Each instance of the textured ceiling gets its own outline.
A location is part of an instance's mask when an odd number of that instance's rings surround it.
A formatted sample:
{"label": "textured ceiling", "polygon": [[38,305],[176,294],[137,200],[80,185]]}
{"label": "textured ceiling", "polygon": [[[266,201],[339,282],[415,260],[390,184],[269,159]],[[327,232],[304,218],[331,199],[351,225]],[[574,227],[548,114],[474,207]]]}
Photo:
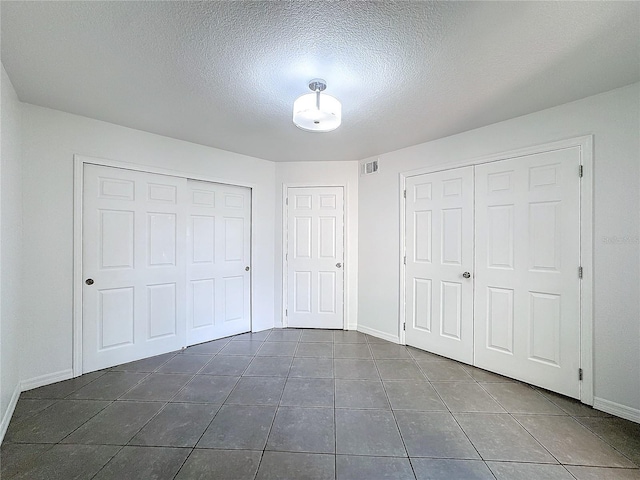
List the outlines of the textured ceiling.
{"label": "textured ceiling", "polygon": [[[210,146],[276,161],[360,159],[486,125],[640,81],[640,2],[176,2],[1,2],[2,61],[22,101]],[[321,134],[300,131],[291,122],[293,99],[307,91],[307,82],[316,76],[327,80],[329,93],[343,102],[343,124],[337,131]]]}

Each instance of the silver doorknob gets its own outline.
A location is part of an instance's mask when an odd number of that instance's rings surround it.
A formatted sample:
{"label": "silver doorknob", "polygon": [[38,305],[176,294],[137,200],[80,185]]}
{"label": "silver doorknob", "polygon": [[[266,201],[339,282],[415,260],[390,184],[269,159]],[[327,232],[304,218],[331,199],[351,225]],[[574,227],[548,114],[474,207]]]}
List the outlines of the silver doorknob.
{"label": "silver doorknob", "polygon": [[339,261],[337,264],[336,262],[336,267],[339,268],[343,267],[342,266],[342,265]]}
{"label": "silver doorknob", "polygon": [[249,265],[248,267],[247,265],[245,268],[245,271],[249,271],[250,269]]}
{"label": "silver doorknob", "polygon": [[464,272],[463,275],[464,278],[467,279],[471,277],[471,276],[470,272]]}

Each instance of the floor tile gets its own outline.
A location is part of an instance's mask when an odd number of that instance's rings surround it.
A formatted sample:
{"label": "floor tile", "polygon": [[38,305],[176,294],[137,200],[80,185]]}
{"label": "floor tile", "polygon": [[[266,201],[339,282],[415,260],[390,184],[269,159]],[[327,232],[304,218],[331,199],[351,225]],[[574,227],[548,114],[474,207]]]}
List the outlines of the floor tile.
{"label": "floor tile", "polygon": [[94,372],[82,375],[82,376],[44,386],[23,392],[20,395],[20,399],[31,399],[35,398],[48,399],[59,399],[64,398],[102,376],[107,372],[103,370],[102,371]]}
{"label": "floor tile", "polygon": [[216,355],[198,374],[205,374],[223,376],[241,376],[251,362],[254,357],[250,356],[220,355]]}
{"label": "floor tile", "polygon": [[368,344],[334,344],[334,358],[351,358],[368,359],[372,359],[372,355]]}
{"label": "floor tile", "polygon": [[395,413],[400,431],[410,457],[429,457],[471,459],[479,459],[478,454],[451,414],[447,412],[396,411]]}
{"label": "floor tile", "polygon": [[295,353],[295,357],[314,357],[329,358],[333,358],[333,343],[299,343]]}
{"label": "floor tile", "polygon": [[419,363],[421,369],[430,381],[448,381],[471,382],[475,382],[475,381],[462,366],[454,363],[437,362],[429,361],[423,361]]}
{"label": "floor tile", "polygon": [[357,410],[335,409],[336,435],[336,453],[341,454],[360,455],[405,457],[407,454],[392,413],[384,410]]}
{"label": "floor tile", "polygon": [[23,475],[29,472],[34,461],[42,463],[42,455],[48,450],[52,448],[53,444],[24,444],[10,443],[6,442],[2,444],[0,456],[0,479],[10,480],[19,474]]}
{"label": "floor tile", "polygon": [[319,454],[278,452],[265,451],[255,480],[335,480],[335,464],[334,455]]}
{"label": "floor tile", "polygon": [[454,414],[456,419],[481,456],[484,460],[525,462],[538,463],[558,463],[555,459],[517,422],[508,414],[494,414],[471,413],[467,414]]}
{"label": "floor tile", "polygon": [[333,379],[310,378],[289,378],[286,382],[280,405],[285,406],[316,407],[334,407],[334,390],[335,388]]}
{"label": "floor tile", "polygon": [[388,480],[410,480],[415,479],[409,458],[357,456],[336,455],[336,480],[361,480],[365,479]]}
{"label": "floor tile", "polygon": [[17,403],[10,421],[16,424],[36,414],[54,404],[58,400],[54,399],[24,398],[20,397]]}
{"label": "floor tile", "polygon": [[396,359],[380,360],[376,359],[375,363],[383,380],[426,380],[424,375],[418,367],[414,360]]}
{"label": "floor tile", "polygon": [[417,480],[493,480],[494,477],[484,461],[478,460],[442,459],[420,458],[412,458],[411,462],[413,466]]}
{"label": "floor tile", "polygon": [[123,371],[128,372],[149,373],[153,372],[177,355],[175,352],[159,355],[116,366],[111,368],[110,371]]}
{"label": "floor tile", "polygon": [[411,355],[410,355],[405,346],[393,344],[391,343],[379,344],[373,343],[375,344],[369,344],[374,358],[377,359],[412,359]]}
{"label": "floor tile", "polygon": [[218,405],[204,404],[170,403],[165,406],[161,412],[142,428],[129,443],[130,445],[147,446],[193,447],[207,428],[220,407]]}
{"label": "floor tile", "polygon": [[620,418],[613,417],[609,418],[589,417],[578,417],[576,420],[630,459],[640,468],[640,424]]}
{"label": "floor tile", "polygon": [[197,449],[192,452],[177,476],[175,480],[198,480],[219,479],[250,480],[254,479],[261,459],[262,451],[230,450],[201,450]]}
{"label": "floor tile", "polygon": [[261,356],[294,356],[296,348],[298,344],[293,342],[267,342],[269,341],[263,343],[259,350],[256,353],[256,355]]}
{"label": "floor tile", "polygon": [[172,402],[188,402],[218,404],[222,404],[228,396],[238,381],[238,377],[224,376],[198,375],[194,377],[173,397]]}
{"label": "floor tile", "polygon": [[433,382],[432,384],[448,408],[453,412],[473,412],[496,413],[505,413],[505,411],[480,385],[473,383],[449,382],[451,383],[439,383]]}
{"label": "floor tile", "polygon": [[365,335],[359,332],[355,331],[334,331],[333,336],[334,343],[346,344],[363,343],[363,344],[367,343]]}
{"label": "floor tile", "polygon": [[93,480],[120,480],[132,477],[133,471],[136,479],[172,479],[178,471],[190,453],[189,449],[182,448],[126,446],[95,476]]}
{"label": "floor tile", "polygon": [[234,389],[226,400],[226,404],[253,405],[278,405],[284,388],[285,378],[253,377],[241,377]]}
{"label": "floor tile", "polygon": [[447,411],[447,408],[440,399],[435,390],[428,382],[419,380],[384,380],[384,384],[387,395],[391,403],[391,408],[395,410]]}
{"label": "floor tile", "polygon": [[407,351],[409,352],[412,357],[418,361],[436,361],[447,362],[451,363],[452,362],[459,363],[452,360],[442,356],[423,350],[410,346],[406,346]]}
{"label": "floor tile", "polygon": [[382,382],[378,380],[338,379],[337,379],[335,386],[335,408],[372,409],[389,409],[390,407]]}
{"label": "floor tile", "polygon": [[373,344],[395,345],[398,345],[394,343],[384,339],[370,335],[365,335],[365,337],[368,343]]}
{"label": "floor tile", "polygon": [[302,358],[298,357],[293,359],[293,361],[289,376],[292,377],[323,378],[333,378],[334,374],[333,367],[333,360],[329,358]]}
{"label": "floor tile", "polygon": [[302,334],[302,330],[296,329],[273,329],[268,337],[266,338],[265,342],[298,342],[300,339]]}
{"label": "floor tile", "polygon": [[486,383],[481,385],[507,412],[514,413],[548,414],[557,415],[566,415],[565,412],[529,386],[524,384],[516,383]]}
{"label": "floor tile", "polygon": [[272,330],[273,329],[264,330],[259,332],[250,332],[238,335],[231,337],[231,341],[264,341],[268,337]]}
{"label": "floor tile", "polygon": [[330,330],[304,330],[300,338],[300,342],[326,342],[333,343],[333,339],[334,331]]}
{"label": "floor tile", "polygon": [[570,466],[566,467],[573,476],[578,480],[640,480],[640,470],[636,469],[607,468],[597,467]]}
{"label": "floor tile", "polygon": [[332,408],[279,407],[276,414],[275,419],[268,438],[266,449],[273,451],[317,453],[335,453],[335,437],[334,412]]}
{"label": "floor tile", "polygon": [[565,396],[537,388],[538,392],[542,394],[553,403],[570,415],[574,416],[595,417],[611,417],[611,415],[593,408],[587,405],[583,404],[579,401]]}
{"label": "floor tile", "polygon": [[[495,462],[487,462],[490,469],[498,480],[574,480],[573,476],[561,465],[538,464],[530,463]],[[601,477],[605,479],[610,477]]]}
{"label": "floor tile", "polygon": [[276,411],[276,406],[250,406],[224,405],[204,433],[196,447],[201,448],[234,449],[247,450],[263,450],[266,444],[267,439]]}
{"label": "floor tile", "polygon": [[8,430],[5,436],[5,441],[32,443],[57,443],[107,406],[109,402],[105,401],[85,400],[60,400],[52,406],[22,422],[17,430]]}
{"label": "floor tile", "polygon": [[136,400],[161,401],[165,402],[170,400],[193,376],[189,374],[164,374],[154,373],[145,378],[141,383],[122,396],[121,399]]}
{"label": "floor tile", "polygon": [[474,379],[479,382],[490,383],[510,383],[517,381],[482,369],[467,365],[461,364],[463,367],[469,374]]}
{"label": "floor tile", "polygon": [[158,402],[140,402],[118,401],[111,404],[64,439],[63,443],[83,444],[120,445],[126,445],[133,436],[162,408],[163,404]]}
{"label": "floor tile", "polygon": [[245,371],[243,376],[265,376],[288,377],[289,371],[292,361],[292,357],[272,357],[256,356]]}
{"label": "floor tile", "polygon": [[634,467],[634,464],[588,430],[571,417],[538,415],[515,415],[516,419],[548,450],[563,464],[616,467]]}
{"label": "floor tile", "polygon": [[184,354],[217,354],[227,345],[231,338],[224,338],[222,339],[216,340],[196,345],[189,347],[182,352]]}
{"label": "floor tile", "polygon": [[197,355],[193,354],[191,355],[178,355],[171,359],[157,370],[158,373],[188,373],[195,374],[214,357],[211,355]]}
{"label": "floor tile", "polygon": [[234,355],[251,356],[255,355],[258,350],[263,346],[263,342],[259,341],[234,341],[228,343],[225,347],[220,350],[220,355]]}
{"label": "floor tile", "polygon": [[67,398],[76,399],[109,400],[115,400],[131,389],[146,377],[148,373],[111,372],[107,372],[92,382],[81,388]]}
{"label": "floor tile", "polygon": [[339,359],[334,359],[335,373],[335,378],[356,379],[380,379],[380,376],[373,360],[355,359]]}
{"label": "floor tile", "polygon": [[[55,480],[90,479],[117,453],[120,447],[116,446],[96,445],[54,445],[36,459],[23,465],[20,470],[11,480]],[[9,480],[9,477],[2,476],[3,480]]]}

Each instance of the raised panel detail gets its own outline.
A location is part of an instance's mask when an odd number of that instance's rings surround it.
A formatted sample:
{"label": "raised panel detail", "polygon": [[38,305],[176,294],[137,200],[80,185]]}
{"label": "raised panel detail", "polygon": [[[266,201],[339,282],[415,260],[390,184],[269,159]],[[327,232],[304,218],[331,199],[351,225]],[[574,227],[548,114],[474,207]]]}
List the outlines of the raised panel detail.
{"label": "raised panel detail", "polygon": [[296,210],[297,209],[311,209],[312,207],[312,199],[311,195],[295,195],[294,197],[295,201],[294,205]]}
{"label": "raised panel detail", "polygon": [[561,164],[551,164],[553,165],[548,165],[533,167],[529,168],[529,187],[531,191],[539,188],[544,188],[559,185],[560,179],[560,172]]}
{"label": "raised panel detail", "polygon": [[335,217],[319,217],[319,258],[336,258],[336,221]]}
{"label": "raised panel detail", "polygon": [[173,185],[164,185],[149,183],[148,186],[148,199],[153,202],[158,202],[162,203],[175,204],[177,203],[177,187]]}
{"label": "raised panel detail", "polygon": [[244,208],[244,198],[242,195],[225,193],[224,198],[225,207],[230,208]]}
{"label": "raised panel detail", "polygon": [[514,291],[511,289],[507,289],[492,287],[488,287],[487,292],[487,348],[506,353],[513,354]]}
{"label": "raised panel detail", "polygon": [[109,178],[103,177],[99,177],[99,198],[123,200],[134,200],[135,188],[135,184],[133,181]]}
{"label": "raised panel detail", "polygon": [[99,268],[103,269],[134,268],[134,212],[130,211],[104,210],[100,210],[100,231],[98,237],[100,240],[100,250],[99,255],[100,263]]}
{"label": "raised panel detail", "polygon": [[320,209],[332,209],[332,210],[336,208],[336,195],[320,195],[319,197]]}
{"label": "raised panel detail", "polygon": [[148,213],[148,226],[149,246],[148,254],[150,266],[156,266],[175,265],[176,261],[176,215],[163,213]]}
{"label": "raised panel detail", "polygon": [[311,313],[311,281],[312,277],[310,271],[296,271],[294,274],[294,313]]}
{"label": "raised panel detail", "polygon": [[441,335],[450,338],[459,340],[460,338],[462,315],[462,286],[460,283],[441,281],[441,301],[440,324]]}
{"label": "raised panel detail", "polygon": [[442,182],[443,193],[443,197],[456,197],[461,196],[462,192],[462,178],[457,178],[448,180]]}
{"label": "raised panel detail", "polygon": [[501,172],[489,174],[487,177],[487,188],[490,193],[509,191],[511,190],[511,178],[514,171],[508,171],[504,172]]}
{"label": "raised panel detail", "polygon": [[488,268],[514,269],[514,236],[513,205],[488,206],[487,219],[487,233],[488,237],[487,246],[488,250],[487,254]]}
{"label": "raised panel detail", "polygon": [[311,237],[312,217],[301,217],[297,216],[294,221],[294,252],[295,258],[311,258]]}
{"label": "raised panel detail", "polygon": [[432,200],[432,184],[430,181],[429,183],[417,184],[414,187],[414,201],[423,200]]}
{"label": "raised panel detail", "polygon": [[318,291],[319,298],[318,305],[318,313],[336,313],[336,276],[335,272],[318,272],[318,278],[319,282]]}
{"label": "raised panel detail", "polygon": [[193,205],[200,206],[211,207],[215,207],[215,192],[211,191],[197,190],[193,190],[192,195],[192,201]]}
{"label": "raised panel detail", "polygon": [[244,316],[244,278],[241,276],[236,276],[232,277],[224,277],[224,322],[228,322],[242,319]]}
{"label": "raised panel detail", "polygon": [[134,343],[134,287],[126,287],[122,288],[100,290],[98,294],[98,328],[97,330],[99,338],[97,343],[99,351],[130,345]]}
{"label": "raised panel detail", "polygon": [[414,214],[414,262],[432,262],[432,211],[416,211]]}
{"label": "raised panel detail", "polygon": [[167,284],[151,285],[147,287],[148,305],[149,339],[155,339],[175,335],[177,328],[176,295],[176,283],[169,283]]}
{"label": "raised panel detail", "polygon": [[561,295],[553,294],[530,292],[529,337],[529,359],[554,366],[560,366],[560,330],[561,308]]}
{"label": "raised panel detail", "polygon": [[462,208],[442,209],[442,217],[441,260],[443,264],[454,265],[461,265],[462,259]]}
{"label": "raised panel detail", "polygon": [[225,261],[243,261],[244,243],[244,222],[243,218],[229,217],[224,217],[224,239],[225,243],[224,247],[225,257]]}
{"label": "raised panel detail", "polygon": [[215,262],[215,217],[211,216],[191,216],[192,228],[192,263],[198,264]]}
{"label": "raised panel detail", "polygon": [[561,263],[560,253],[561,251],[561,243],[560,226],[558,220],[561,216],[560,208],[561,208],[560,202],[541,202],[529,204],[529,249],[530,263],[529,267],[531,270],[554,271],[560,271]]}
{"label": "raised panel detail", "polygon": [[215,325],[215,279],[204,279],[200,280],[191,281],[192,309],[192,315],[191,324],[192,328],[198,328]]}
{"label": "raised panel detail", "polygon": [[432,326],[432,281],[429,279],[414,278],[413,293],[414,304],[413,307],[413,327],[417,329],[421,329],[427,332],[431,332]]}

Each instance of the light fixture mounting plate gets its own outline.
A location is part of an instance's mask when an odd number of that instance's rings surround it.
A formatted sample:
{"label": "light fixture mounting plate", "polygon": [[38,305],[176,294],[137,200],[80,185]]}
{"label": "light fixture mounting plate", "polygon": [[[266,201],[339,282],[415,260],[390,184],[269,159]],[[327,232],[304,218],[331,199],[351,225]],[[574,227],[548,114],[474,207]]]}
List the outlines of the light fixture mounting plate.
{"label": "light fixture mounting plate", "polygon": [[310,80],[309,85],[310,90],[314,91],[315,92],[321,92],[325,90],[326,88],[326,81],[322,79],[317,78],[315,79]]}

